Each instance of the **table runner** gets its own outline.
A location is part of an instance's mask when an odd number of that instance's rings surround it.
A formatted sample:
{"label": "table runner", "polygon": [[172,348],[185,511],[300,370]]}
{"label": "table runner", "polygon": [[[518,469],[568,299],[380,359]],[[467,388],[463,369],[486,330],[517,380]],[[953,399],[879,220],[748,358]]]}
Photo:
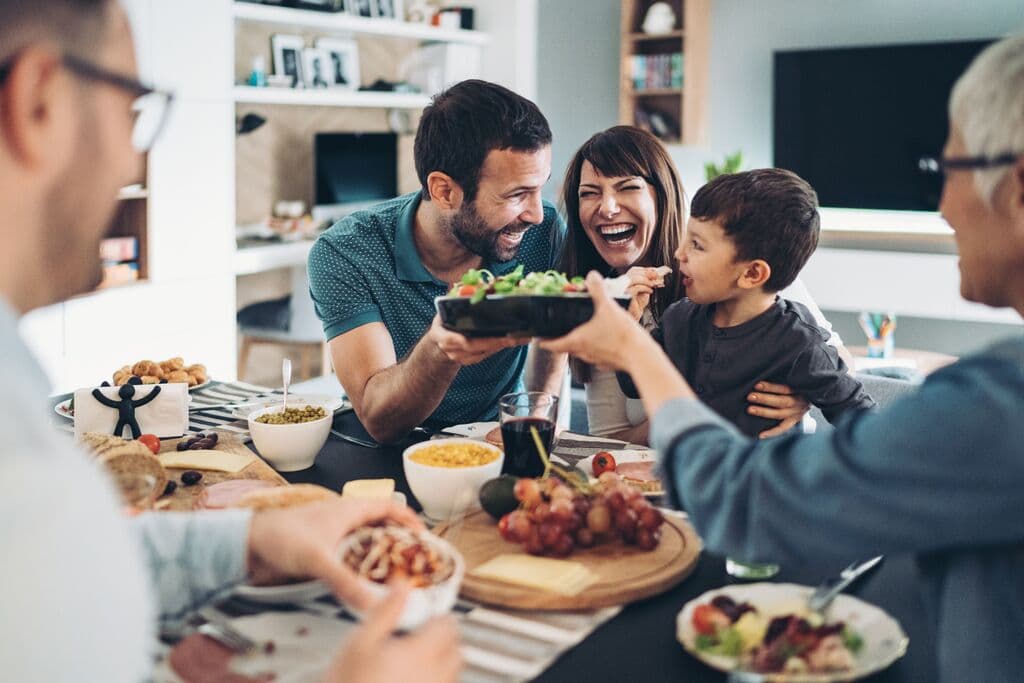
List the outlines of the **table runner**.
{"label": "table runner", "polygon": [[[453,612],[458,622],[465,666],[461,679],[464,683],[502,683],[528,680],[538,676],[565,652],[580,642],[596,628],[620,612],[622,607],[576,612],[552,612],[518,611],[487,607],[460,599]],[[356,619],[329,595],[314,601],[285,605],[262,605],[234,596],[198,612],[207,619],[226,621],[259,644],[254,652],[233,658],[232,670],[252,676],[273,673],[275,683],[304,683],[317,681],[335,655],[340,644],[356,626]],[[182,679],[172,672],[166,660],[170,646],[161,644],[153,679],[159,683],[181,683]]]}

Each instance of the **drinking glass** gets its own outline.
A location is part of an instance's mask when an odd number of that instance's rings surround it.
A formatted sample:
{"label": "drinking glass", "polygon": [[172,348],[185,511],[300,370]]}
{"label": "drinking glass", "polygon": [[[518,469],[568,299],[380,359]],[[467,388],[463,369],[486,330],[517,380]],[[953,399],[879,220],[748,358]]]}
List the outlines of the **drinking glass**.
{"label": "drinking glass", "polygon": [[508,394],[502,397],[499,402],[501,429],[505,458],[502,472],[524,477],[538,477],[544,473],[544,465],[538,453],[531,429],[536,428],[547,454],[550,454],[554,438],[558,399],[555,395],[544,392],[525,392]]}
{"label": "drinking glass", "polygon": [[770,563],[760,563],[742,562],[730,557],[726,557],[726,571],[731,576],[742,579],[755,579],[757,580],[770,578],[776,575],[780,570],[779,565]]}

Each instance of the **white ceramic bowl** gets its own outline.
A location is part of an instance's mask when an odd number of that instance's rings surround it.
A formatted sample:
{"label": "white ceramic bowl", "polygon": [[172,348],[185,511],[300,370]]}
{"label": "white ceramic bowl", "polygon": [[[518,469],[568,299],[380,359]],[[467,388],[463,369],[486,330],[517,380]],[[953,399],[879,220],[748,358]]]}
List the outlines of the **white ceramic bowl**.
{"label": "white ceramic bowl", "polygon": [[[316,457],[328,438],[333,420],[334,414],[324,406],[327,413],[325,417],[314,421],[292,424],[270,424],[258,422],[255,419],[262,415],[281,411],[281,404],[257,410],[248,415],[248,426],[253,442],[261,457],[277,470],[287,472],[306,469],[312,466]],[[313,403],[294,404],[294,407],[317,404]]]}
{"label": "white ceramic bowl", "polygon": [[[479,491],[483,483],[500,475],[505,455],[501,449],[485,442],[462,438],[427,440],[407,448],[403,454],[403,468],[409,487],[422,507],[424,514],[433,521],[443,521],[455,517],[459,517],[479,509]],[[452,443],[466,443],[475,445],[497,453],[498,457],[485,465],[470,467],[444,467],[428,465],[412,461],[410,456],[422,449]]]}
{"label": "white ceramic bowl", "polygon": [[[465,563],[461,554],[448,542],[425,531],[423,536],[426,541],[435,547],[441,556],[452,559],[453,565],[452,574],[442,582],[428,586],[411,590],[397,625],[398,630],[413,631],[431,618],[448,614],[456,603],[465,571]],[[359,580],[371,593],[375,602],[385,598],[391,590],[389,586],[360,577]],[[338,549],[342,557],[356,540],[354,536],[348,536]],[[363,618],[362,611],[350,606],[345,606],[358,617]]]}

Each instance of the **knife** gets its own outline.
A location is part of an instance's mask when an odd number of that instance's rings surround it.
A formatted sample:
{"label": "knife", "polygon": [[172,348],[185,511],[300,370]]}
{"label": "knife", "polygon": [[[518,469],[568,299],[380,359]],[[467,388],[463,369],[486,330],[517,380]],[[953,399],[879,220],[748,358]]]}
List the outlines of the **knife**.
{"label": "knife", "polygon": [[822,583],[811,595],[808,599],[808,609],[817,613],[823,612],[836,596],[858,578],[875,567],[882,561],[884,556],[880,555],[860,563],[853,563],[841,572],[838,579],[829,579]]}

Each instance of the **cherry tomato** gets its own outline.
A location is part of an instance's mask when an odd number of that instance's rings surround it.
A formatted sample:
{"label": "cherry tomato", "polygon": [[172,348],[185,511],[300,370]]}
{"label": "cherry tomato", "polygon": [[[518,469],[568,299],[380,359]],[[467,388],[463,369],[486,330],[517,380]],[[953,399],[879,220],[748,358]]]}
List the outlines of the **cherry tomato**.
{"label": "cherry tomato", "polygon": [[701,634],[708,635],[713,635],[720,629],[728,628],[731,624],[729,617],[721,610],[710,604],[703,604],[697,606],[693,612],[692,623],[696,631]]}
{"label": "cherry tomato", "polygon": [[563,286],[563,292],[572,293],[570,292],[575,292],[579,291],[576,286],[570,283]]}
{"label": "cherry tomato", "polygon": [[157,454],[160,452],[161,444],[160,440],[155,434],[141,434],[137,440],[151,450],[152,454]]}
{"label": "cherry tomato", "polygon": [[596,477],[600,477],[603,473],[616,471],[616,462],[612,454],[606,451],[601,451],[595,455],[592,461],[592,469],[593,473]]}
{"label": "cherry tomato", "polygon": [[470,296],[474,294],[476,290],[476,286],[472,285],[462,285],[457,292],[461,296]]}

